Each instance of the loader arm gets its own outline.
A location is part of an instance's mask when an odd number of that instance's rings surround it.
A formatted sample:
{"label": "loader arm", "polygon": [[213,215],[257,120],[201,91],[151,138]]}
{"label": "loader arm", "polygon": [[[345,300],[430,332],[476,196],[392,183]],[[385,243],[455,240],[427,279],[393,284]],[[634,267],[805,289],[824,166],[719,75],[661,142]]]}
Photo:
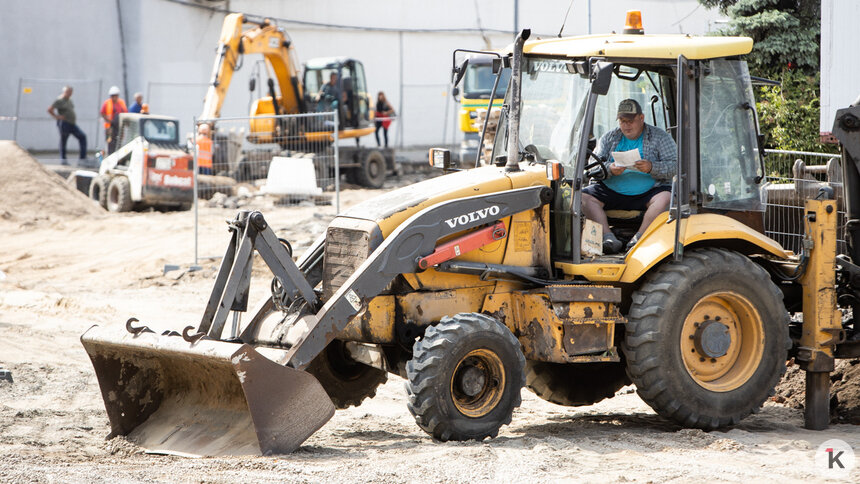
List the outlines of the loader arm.
{"label": "loader arm", "polygon": [[[234,73],[241,65],[241,56],[245,54],[262,54],[270,70],[277,80],[280,97],[281,114],[292,114],[304,112],[301,82],[298,69],[298,62],[291,41],[284,31],[271,23],[268,19],[253,21],[240,13],[234,13],[226,16],[223,24],[210,84],[205,97],[203,111],[198,119],[215,119],[220,117],[220,112]],[[245,24],[254,24],[253,28],[243,31]]]}
{"label": "loader arm", "polygon": [[316,315],[307,315],[295,324],[304,324],[308,327],[287,354],[285,364],[297,369],[303,369],[342,331],[355,315],[365,309],[368,301],[378,295],[398,274],[418,272],[419,259],[432,253],[438,240],[449,235],[496,221],[520,212],[537,208],[552,200],[552,191],[546,186],[531,187],[449,201],[425,209],[412,216],[388,237],[325,304]]}

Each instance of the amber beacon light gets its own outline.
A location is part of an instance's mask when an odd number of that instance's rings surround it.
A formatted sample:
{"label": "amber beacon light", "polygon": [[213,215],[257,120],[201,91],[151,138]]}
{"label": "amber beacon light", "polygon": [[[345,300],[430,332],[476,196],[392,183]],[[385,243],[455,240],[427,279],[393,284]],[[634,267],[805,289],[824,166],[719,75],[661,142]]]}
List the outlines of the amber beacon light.
{"label": "amber beacon light", "polygon": [[644,34],[644,30],[642,24],[642,20],[641,11],[637,10],[630,10],[626,12],[626,17],[625,26],[623,32],[625,34]]}

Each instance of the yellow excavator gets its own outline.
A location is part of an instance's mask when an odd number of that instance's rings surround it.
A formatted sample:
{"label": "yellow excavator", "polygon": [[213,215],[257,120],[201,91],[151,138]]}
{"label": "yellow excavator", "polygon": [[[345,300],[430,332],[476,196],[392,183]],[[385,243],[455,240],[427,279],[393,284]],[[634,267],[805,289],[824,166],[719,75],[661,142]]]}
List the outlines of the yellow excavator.
{"label": "yellow excavator", "polygon": [[[307,62],[302,73],[292,41],[285,31],[269,19],[256,19],[240,13],[232,13],[225,16],[220,37],[212,76],[199,119],[210,123],[221,117],[221,109],[235,72],[241,67],[246,54],[262,54],[268,75],[267,84],[268,95],[254,100],[250,112],[251,120],[248,141],[260,144],[278,144],[285,149],[304,149],[318,145],[326,145],[334,141],[333,129],[314,119],[298,117],[287,120],[275,116],[337,111],[338,116],[337,139],[356,139],[356,146],[339,146],[340,169],[350,181],[365,186],[376,188],[381,186],[387,173],[394,170],[394,153],[390,148],[360,147],[359,139],[374,132],[373,115],[362,63],[356,59],[341,57],[313,59]],[[234,161],[221,159],[229,150],[219,150],[216,145],[214,152],[215,167],[227,166],[230,171],[241,171],[242,167]]]}
{"label": "yellow excavator", "polygon": [[[241,211],[229,226],[229,244],[198,327],[152,329],[132,318],[122,327],[92,327],[81,338],[95,368],[114,435],[125,435],[151,451],[204,455],[292,452],[339,409],[362,403],[391,374],[405,378],[409,410],[421,428],[440,441],[493,438],[510,421],[524,386],[547,401],[566,406],[589,405],[610,397],[630,382],[657,414],[687,428],[728,428],[759,409],[772,393],[792,355],[807,372],[807,428],[822,429],[829,423],[829,378],[835,359],[860,356],[860,335],[856,320],[860,303],[860,105],[839,112],[834,132],[843,144],[844,195],[826,183],[788,216],[800,227],[801,249],[796,254],[766,235],[767,187],[746,56],[754,44],[750,38],[644,34],[633,20],[624,33],[530,41],[527,29],[495,63],[494,71],[512,70],[491,165],[460,170],[447,150],[431,149],[430,164],[450,172],[363,202],[338,215],[296,262],[260,212]],[[678,143],[669,210],[659,215],[626,253],[604,255],[585,250],[592,241],[582,209],[582,187],[606,175],[608,160],[596,159],[589,142],[614,126],[618,100],[637,96],[646,102],[656,96],[648,123],[662,124]],[[271,290],[245,319],[255,251],[272,271]],[[612,226],[621,239],[630,220],[610,214]],[[837,255],[837,231],[846,237],[849,249]],[[847,210],[845,225],[839,225],[839,204]]]}

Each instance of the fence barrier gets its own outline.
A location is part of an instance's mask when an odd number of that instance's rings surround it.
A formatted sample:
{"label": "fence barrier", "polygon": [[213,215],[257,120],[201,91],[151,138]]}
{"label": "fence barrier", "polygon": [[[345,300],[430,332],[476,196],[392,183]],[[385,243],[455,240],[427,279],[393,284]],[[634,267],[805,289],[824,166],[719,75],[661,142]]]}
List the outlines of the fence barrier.
{"label": "fence barrier", "polygon": [[306,114],[208,119],[194,119],[194,126],[208,125],[211,129],[211,168],[207,170],[205,153],[201,164],[200,150],[206,148],[207,141],[198,141],[202,136],[195,129],[189,142],[194,154],[195,169],[194,240],[195,265],[198,261],[198,204],[203,203],[218,203],[219,198],[264,196],[273,197],[276,204],[289,205],[304,204],[333,205],[339,213],[340,195],[340,169],[338,145],[338,118],[336,112]]}
{"label": "fence barrier", "polygon": [[[56,98],[60,96],[64,86],[70,86],[74,89],[71,99],[75,106],[76,124],[86,134],[88,151],[92,153],[104,145],[104,131],[101,127],[99,112],[103,96],[101,79],[86,79],[84,80],[19,78],[15,117],[12,139],[25,149],[37,151],[58,151],[59,141],[59,134],[56,123],[46,112]],[[67,157],[71,162],[78,158],[78,143],[74,137],[70,137],[67,143]]]}
{"label": "fence barrier", "polygon": [[845,215],[842,191],[841,155],[798,151],[766,150],[765,165],[766,171],[765,175],[767,199],[764,221],[765,234],[778,242],[786,249],[799,253],[802,248],[802,239],[804,234],[803,209],[805,200],[816,196],[819,188],[822,184],[828,184],[834,188],[838,202],[837,250],[841,253],[845,253]]}

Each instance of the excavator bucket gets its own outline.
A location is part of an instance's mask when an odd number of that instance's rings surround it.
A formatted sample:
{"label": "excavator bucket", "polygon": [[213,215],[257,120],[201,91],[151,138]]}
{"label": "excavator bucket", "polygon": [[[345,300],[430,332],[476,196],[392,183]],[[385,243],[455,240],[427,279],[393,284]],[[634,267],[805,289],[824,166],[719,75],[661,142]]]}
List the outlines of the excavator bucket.
{"label": "excavator bucket", "polygon": [[80,338],[94,366],[112,429],[111,436],[124,435],[150,452],[197,456],[286,454],[295,450],[334,415],[334,406],[321,385],[311,374],[275,363],[285,355],[285,351],[268,348],[255,348],[250,345],[202,339],[190,344],[180,335],[158,335],[152,332],[131,333],[94,326]]}

